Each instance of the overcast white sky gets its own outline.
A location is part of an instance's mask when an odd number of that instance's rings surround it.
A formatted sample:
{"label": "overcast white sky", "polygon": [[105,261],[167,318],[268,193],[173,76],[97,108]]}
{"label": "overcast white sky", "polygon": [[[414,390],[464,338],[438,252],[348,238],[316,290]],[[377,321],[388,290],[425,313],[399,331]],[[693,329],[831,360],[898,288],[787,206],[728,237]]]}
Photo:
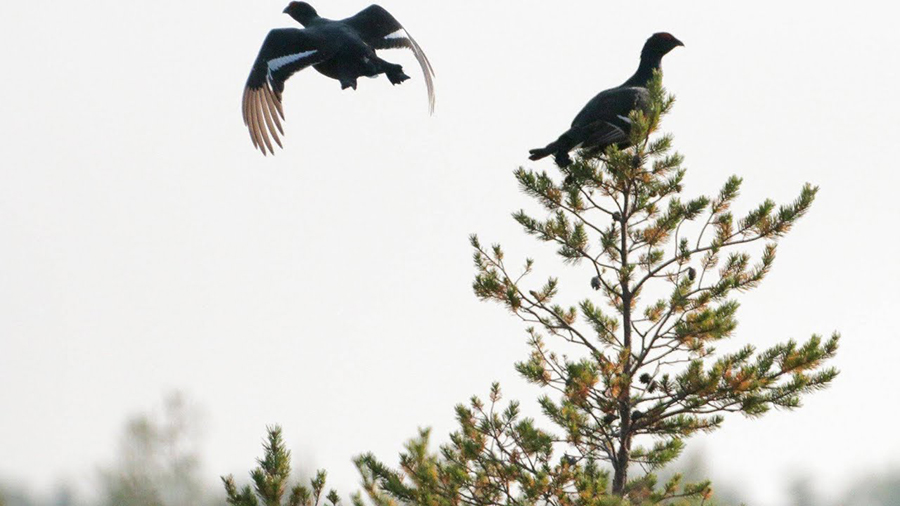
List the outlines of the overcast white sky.
{"label": "overcast white sky", "polygon": [[[688,444],[706,448],[717,476],[740,482],[759,506],[782,504],[784,480],[806,469],[825,490],[839,490],[844,480],[900,463],[896,419],[898,268],[896,145],[899,127],[896,11],[886,2],[639,2],[383,1],[424,47],[437,72],[437,110],[429,118],[423,81],[410,52],[391,52],[386,58],[404,64],[412,80],[393,88],[386,79],[363,80],[355,93],[309,70],[292,78],[285,91],[286,149],[266,159],[253,149],[239,113],[243,83],[267,29],[291,25],[282,1],[8,1],[0,18],[0,139],[0,479],[44,492],[61,480],[83,484],[95,478],[96,463],[109,459],[126,416],[158,404],[165,391],[181,388],[207,410],[206,463],[212,487],[220,474],[250,469],[266,424],[280,423],[303,466],[325,466],[342,491],[356,487],[350,457],[369,449],[390,461],[418,426],[432,426],[441,438],[453,427],[453,405],[499,381],[532,412],[537,390],[518,379],[511,365],[526,353],[522,326],[500,307],[477,302],[470,288],[473,271],[467,234],[502,242],[512,260],[535,255],[547,272],[560,270],[550,247],[525,238],[508,214],[529,203],[510,174],[520,164],[551,170],[551,162],[529,163],[526,152],[555,138],[590,97],[633,73],[643,41],[654,31],[669,31],[686,43],[664,59],[665,85],[679,100],[665,124],[689,167],[686,194],[712,193],[733,172],[745,177],[741,210],[768,198],[791,200],[807,180],[822,187],[814,209],[782,243],[775,268],[761,288],[743,297],[737,341],[763,345],[840,329],[845,339],[835,364],[843,371],[832,388],[808,398],[803,409],[750,421],[732,416],[721,431]],[[567,267],[563,292],[572,302],[590,294],[587,271]],[[352,15],[365,3],[337,0],[313,4],[328,18]]]}

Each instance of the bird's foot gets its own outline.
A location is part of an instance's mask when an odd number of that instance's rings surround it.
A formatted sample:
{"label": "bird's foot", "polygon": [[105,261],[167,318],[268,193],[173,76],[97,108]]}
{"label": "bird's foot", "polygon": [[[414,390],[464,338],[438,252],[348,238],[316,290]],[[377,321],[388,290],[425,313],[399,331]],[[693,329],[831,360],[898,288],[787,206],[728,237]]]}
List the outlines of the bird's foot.
{"label": "bird's foot", "polygon": [[568,154],[569,153],[560,152],[562,153],[557,153],[554,157],[555,161],[558,166],[562,168],[566,167],[572,163],[572,161]]}
{"label": "bird's foot", "polygon": [[344,89],[351,88],[355,90],[357,89],[357,80],[355,79],[346,79],[340,81],[342,90]]}

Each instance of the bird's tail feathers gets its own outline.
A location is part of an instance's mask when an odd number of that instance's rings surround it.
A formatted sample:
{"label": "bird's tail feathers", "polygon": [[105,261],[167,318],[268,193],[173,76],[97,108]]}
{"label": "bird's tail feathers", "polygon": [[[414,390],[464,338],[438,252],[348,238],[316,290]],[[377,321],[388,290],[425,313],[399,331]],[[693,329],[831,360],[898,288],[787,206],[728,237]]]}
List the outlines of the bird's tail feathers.
{"label": "bird's tail feathers", "polygon": [[530,154],[529,159],[534,161],[539,160],[548,156],[556,152],[557,148],[557,142],[553,142],[542,148],[533,149],[529,151]]}

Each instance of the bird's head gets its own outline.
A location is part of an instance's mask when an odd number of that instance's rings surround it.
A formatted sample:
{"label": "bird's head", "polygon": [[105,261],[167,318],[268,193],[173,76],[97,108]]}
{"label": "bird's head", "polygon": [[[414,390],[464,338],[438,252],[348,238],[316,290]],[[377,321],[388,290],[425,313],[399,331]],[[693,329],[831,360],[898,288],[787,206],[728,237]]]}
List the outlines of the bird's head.
{"label": "bird's head", "polygon": [[312,6],[305,2],[293,1],[282,11],[289,15],[298,22],[304,26],[305,26],[312,20],[318,17],[317,11]]}
{"label": "bird's head", "polygon": [[680,46],[684,46],[684,44],[668,32],[660,32],[652,35],[646,42],[642,51],[642,57],[649,56],[662,57],[676,47]]}

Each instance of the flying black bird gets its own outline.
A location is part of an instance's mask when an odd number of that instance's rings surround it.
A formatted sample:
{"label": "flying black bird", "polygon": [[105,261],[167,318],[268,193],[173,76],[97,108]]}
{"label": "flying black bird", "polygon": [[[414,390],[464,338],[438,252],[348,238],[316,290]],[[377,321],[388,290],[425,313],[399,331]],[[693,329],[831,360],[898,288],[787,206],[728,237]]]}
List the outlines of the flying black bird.
{"label": "flying black bird", "polygon": [[620,86],[603,91],[590,100],[573,120],[571,128],[545,147],[531,150],[530,160],[538,160],[552,154],[559,166],[564,167],[571,163],[568,152],[578,147],[589,149],[594,152],[601,152],[607,147],[614,144],[624,147],[628,147],[630,126],[629,114],[632,110],[645,108],[649,101],[648,84],[653,75],[653,71],[660,68],[662,57],[677,46],[684,44],[669,33],[656,33],[647,40],[642,50],[640,64],[635,74]]}
{"label": "flying black bird", "polygon": [[296,72],[312,65],[319,73],[340,81],[342,89],[356,88],[358,77],[375,77],[382,73],[395,85],[409,79],[400,65],[387,62],[376,55],[376,50],[383,49],[406,48],[412,50],[424,74],[429,98],[429,111],[434,112],[433,68],[419,45],[388,11],[377,5],[372,5],[353,16],[342,20],[331,20],[320,17],[312,6],[304,2],[290,2],[284,11],[305,27],[272,29],[264,41],[245,85],[242,103],[243,118],[255,147],[265,153],[274,151],[269,134],[280,147],[279,133],[284,134],[279,118],[284,119],[282,96],[285,81]]}

